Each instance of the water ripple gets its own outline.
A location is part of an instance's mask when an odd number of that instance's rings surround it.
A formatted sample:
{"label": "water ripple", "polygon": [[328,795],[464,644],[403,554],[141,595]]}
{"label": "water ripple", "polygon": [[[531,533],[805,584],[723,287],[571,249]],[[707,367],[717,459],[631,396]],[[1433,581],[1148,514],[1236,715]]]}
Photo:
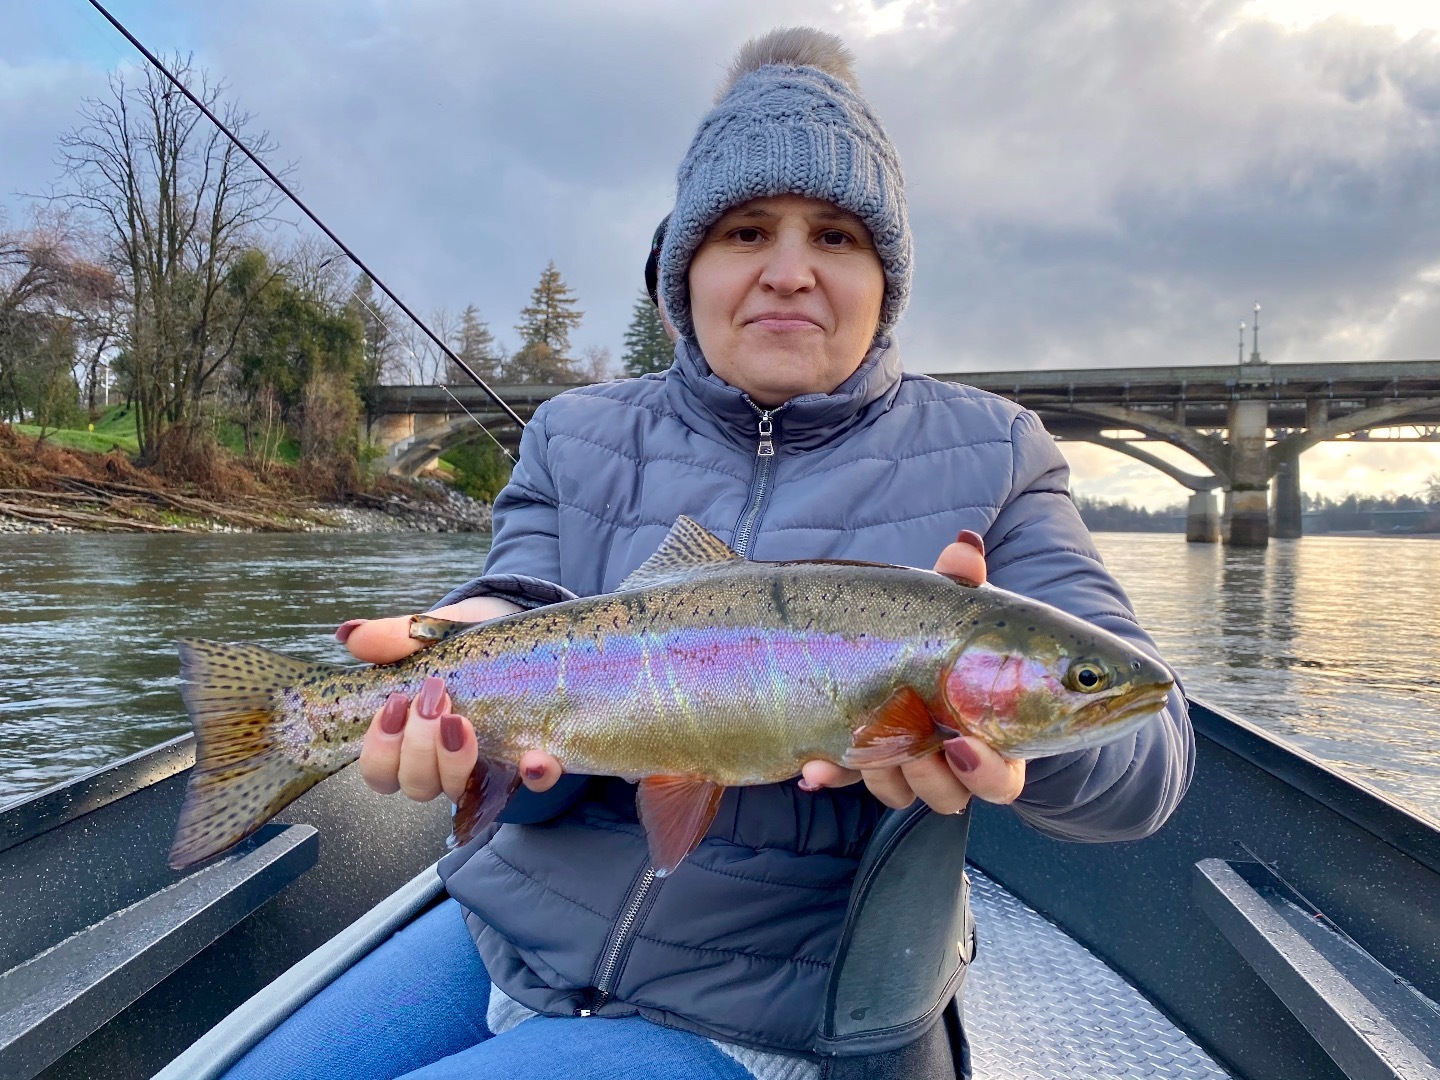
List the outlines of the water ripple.
{"label": "water ripple", "polygon": [[1387,537],[1309,537],[1299,541],[1278,541],[1260,550],[1184,544],[1176,536],[1111,533],[1095,537],[1107,564],[1126,587],[1141,619],[1191,692],[1240,714],[1436,821],[1440,821],[1440,627],[1435,616],[1435,582],[1440,579],[1440,541]]}
{"label": "water ripple", "polygon": [[[487,541],[470,535],[131,537],[72,534],[0,538],[0,623],[13,661],[0,671],[0,804],[187,730],[177,688],[176,637],[195,636],[255,642],[308,659],[343,662],[349,657],[329,635],[343,619],[421,610],[458,583],[480,572]],[[1312,537],[1255,551],[1186,544],[1172,534],[1102,534],[1096,537],[1108,564],[1126,587],[1143,621],[1191,691],[1244,716],[1431,817],[1440,820],[1440,632],[1434,616],[1434,582],[1440,579],[1440,542],[1397,538]]]}

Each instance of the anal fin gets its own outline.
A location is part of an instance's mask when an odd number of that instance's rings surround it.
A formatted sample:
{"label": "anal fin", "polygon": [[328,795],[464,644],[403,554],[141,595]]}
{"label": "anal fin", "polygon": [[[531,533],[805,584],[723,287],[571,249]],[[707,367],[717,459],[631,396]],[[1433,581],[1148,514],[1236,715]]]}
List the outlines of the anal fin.
{"label": "anal fin", "polygon": [[923,757],[940,749],[942,742],[960,733],[937,723],[920,694],[910,686],[904,686],[893,692],[853,734],[852,743],[841,764],[854,769],[882,768],[899,765]]}
{"label": "anal fin", "polygon": [[642,778],[637,793],[637,807],[648,841],[652,866],[659,877],[667,876],[697,846],[713,821],[725,787],[701,777],[680,775],[664,775]]}
{"label": "anal fin", "polygon": [[510,763],[482,758],[477,761],[459,802],[452,823],[452,830],[457,846],[462,846],[495,821],[519,785],[520,781],[517,766]]}

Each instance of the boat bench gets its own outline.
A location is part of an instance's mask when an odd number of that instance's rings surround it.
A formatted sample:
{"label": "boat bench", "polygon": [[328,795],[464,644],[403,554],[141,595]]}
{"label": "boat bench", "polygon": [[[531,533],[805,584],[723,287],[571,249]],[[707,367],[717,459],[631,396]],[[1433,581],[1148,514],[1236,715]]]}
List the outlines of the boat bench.
{"label": "boat bench", "polygon": [[1432,1080],[1440,1076],[1440,1007],[1372,956],[1262,863],[1207,859],[1195,865],[1194,890],[1198,901],[1218,928],[1350,1080]]}
{"label": "boat bench", "polygon": [[[1230,1080],[1230,1076],[1135,989],[1080,944],[971,865],[971,902],[977,919],[979,947],[965,985],[965,1021],[977,1078],[988,1080],[1094,1080],[1098,1077],[1171,1078],[1178,1080]],[[437,873],[427,870],[250,999],[157,1074],[154,1080],[213,1080],[327,984],[444,894]]]}
{"label": "boat bench", "polygon": [[7,885],[0,902],[0,1076],[22,1080],[36,1075],[215,941],[313,865],[318,857],[317,830],[307,825],[269,824],[232,852],[186,875],[171,871],[164,863],[184,778],[180,774],[150,785],[151,776],[129,777],[113,768],[96,772],[93,793],[83,781],[37,795],[0,813],[0,877]]}

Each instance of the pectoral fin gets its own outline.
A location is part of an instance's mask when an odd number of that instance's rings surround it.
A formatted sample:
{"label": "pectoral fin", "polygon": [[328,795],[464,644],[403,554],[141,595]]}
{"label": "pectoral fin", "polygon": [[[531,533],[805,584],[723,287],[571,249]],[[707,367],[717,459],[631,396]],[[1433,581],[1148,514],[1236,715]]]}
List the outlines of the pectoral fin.
{"label": "pectoral fin", "polygon": [[946,739],[960,734],[937,723],[923,699],[911,686],[898,689],[876,709],[866,723],[855,730],[850,748],[841,764],[856,769],[880,768],[898,765],[923,757],[938,750]]}
{"label": "pectoral fin", "polygon": [[637,809],[648,840],[652,865],[659,877],[667,876],[698,845],[714,818],[725,788],[699,776],[648,776],[640,781],[637,796]]}
{"label": "pectoral fin", "polygon": [[452,824],[453,835],[457,846],[467,843],[477,834],[495,821],[519,785],[519,774],[515,764],[482,758],[478,760],[456,809]]}

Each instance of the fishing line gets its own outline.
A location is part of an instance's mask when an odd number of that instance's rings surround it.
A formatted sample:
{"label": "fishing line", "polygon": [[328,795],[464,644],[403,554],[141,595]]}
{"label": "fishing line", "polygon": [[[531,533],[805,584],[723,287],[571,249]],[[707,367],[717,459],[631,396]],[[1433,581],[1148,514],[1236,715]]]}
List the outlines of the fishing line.
{"label": "fishing line", "polygon": [[[484,423],[478,419],[450,389],[446,384],[437,380],[433,385],[442,389],[455,403],[492,441],[512,465],[516,463],[515,459],[504,445]],[[362,297],[352,291],[352,298],[359,302],[388,334],[394,337],[393,332],[380,314]],[[418,357],[406,346],[412,358],[418,364]]]}
{"label": "fishing line", "polygon": [[507,448],[498,439],[453,393],[447,385],[438,382],[434,384],[446,392],[455,403],[492,441],[512,465],[516,464],[516,460]]}
{"label": "fishing line", "polygon": [[182,82],[116,18],[97,0],[86,0],[121,34],[185,97],[206,117],[283,193],[406,315],[422,330],[447,358],[452,361],[522,430],[526,423],[502,398],[383,282],[321,219]]}

